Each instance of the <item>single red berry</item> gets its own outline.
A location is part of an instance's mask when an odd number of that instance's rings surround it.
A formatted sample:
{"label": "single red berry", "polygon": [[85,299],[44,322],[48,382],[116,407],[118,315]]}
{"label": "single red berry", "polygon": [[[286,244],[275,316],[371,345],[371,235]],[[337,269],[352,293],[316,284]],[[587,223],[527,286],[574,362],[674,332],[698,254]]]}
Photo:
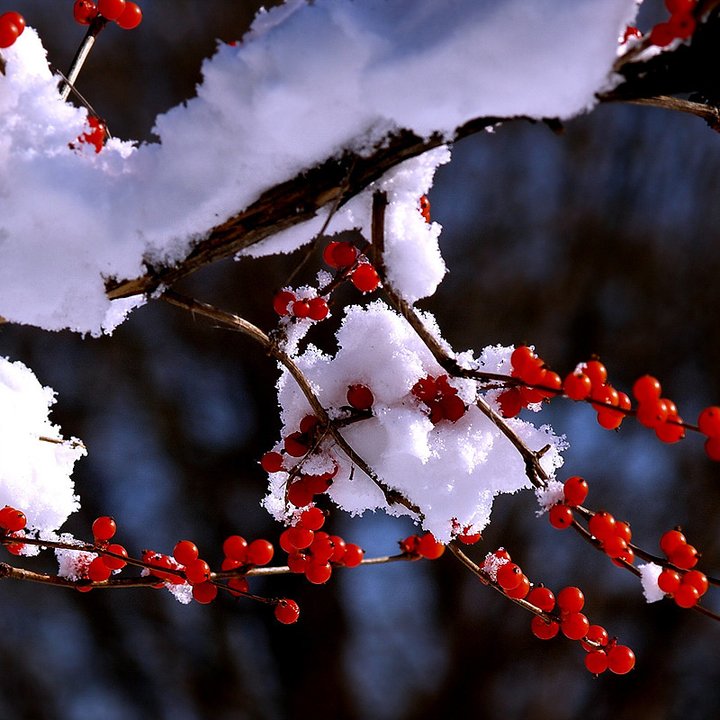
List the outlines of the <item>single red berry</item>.
{"label": "single red berry", "polygon": [[301,432],[293,432],[284,439],[284,448],[288,454],[294,457],[302,457],[308,453],[309,449],[305,435]]}
{"label": "single red berry", "polygon": [[525,405],[520,389],[514,387],[506,390],[498,395],[497,400],[501,414],[506,418],[512,418],[518,415]]}
{"label": "single red berry", "polygon": [[261,466],[266,472],[271,473],[280,472],[283,468],[283,457],[280,453],[273,451],[269,451],[263,455],[260,461]]}
{"label": "single red berry", "polygon": [[307,300],[301,299],[293,302],[290,307],[293,315],[298,318],[303,319],[309,317],[310,313],[310,308],[309,304]]}
{"label": "single red berry", "polygon": [[320,419],[315,415],[310,414],[304,416],[300,422],[299,426],[300,432],[306,435],[314,431],[317,426],[321,423]]}
{"label": "single red berry", "polygon": [[526,575],[522,574],[520,581],[517,586],[511,589],[505,590],[505,594],[509,597],[515,599],[525,599],[530,591],[530,582]]}
{"label": "single red berry", "polygon": [[566,396],[571,399],[577,401],[585,400],[589,396],[592,389],[592,383],[589,377],[582,371],[576,370],[566,376],[563,382],[563,390]]}
{"label": "single red berry", "polygon": [[287,490],[287,498],[290,503],[297,507],[304,507],[312,503],[315,494],[307,481],[307,477],[303,477],[290,484]]}
{"label": "single red berry", "polygon": [[685,545],[680,545],[671,552],[668,557],[669,561],[678,568],[685,569],[691,569],[698,563],[698,553],[695,547],[686,543]]}
{"label": "single red berry", "polygon": [[611,671],[616,674],[625,674],[631,671],[635,664],[635,656],[633,652],[629,647],[621,645],[616,645],[607,650],[608,660],[608,666]]}
{"label": "single red berry", "polygon": [[348,404],[355,409],[365,411],[370,409],[374,402],[374,398],[373,394],[369,388],[361,383],[348,386],[347,397]]}
{"label": "single red berry", "polygon": [[572,509],[568,505],[562,504],[556,504],[550,508],[548,515],[550,524],[557,529],[566,529],[571,526],[574,518]]}
{"label": "single red berry", "polygon": [[106,516],[100,516],[92,523],[92,531],[95,540],[100,542],[107,541],[115,535],[117,528],[116,523],[112,517]]}
{"label": "single red berry", "polygon": [[9,47],[13,45],[21,33],[24,26],[24,23],[22,27],[17,23],[15,16],[17,13],[12,13],[8,12],[0,16],[0,49]]}
{"label": "single red berry", "polygon": [[585,638],[581,640],[581,644],[586,651],[590,652],[606,646],[609,641],[609,637],[605,628],[599,625],[590,625]]}
{"label": "single red berry", "polygon": [[666,401],[662,398],[639,403],[636,414],[637,419],[640,423],[649,428],[654,428],[661,424],[666,422],[668,417],[668,407]]}
{"label": "single red berry", "polygon": [[175,545],[173,552],[173,556],[177,562],[181,565],[187,566],[198,558],[199,554],[198,548],[192,541],[182,540]]}
{"label": "single red berry", "polygon": [[720,437],[709,437],[704,444],[704,450],[710,460],[716,461],[720,461]]}
{"label": "single red berry", "polygon": [[631,527],[628,522],[622,521],[616,521],[615,528],[615,535],[623,539],[626,543],[630,543],[632,536],[632,532]]}
{"label": "single red berry", "polygon": [[316,562],[312,559],[307,565],[305,569],[305,576],[308,581],[314,584],[323,584],[328,581],[332,574],[332,566],[327,562]]}
{"label": "single red berry", "polygon": [[419,199],[419,206],[420,212],[424,219],[427,224],[431,223],[431,209],[430,202],[426,195],[422,195]]}
{"label": "single red berry", "polygon": [[588,631],[590,624],[586,616],[580,612],[570,612],[562,617],[560,625],[562,633],[568,638],[572,640],[579,640],[585,637]]}
{"label": "single red berry", "polygon": [[427,376],[419,380],[414,384],[411,390],[411,393],[420,400],[425,403],[429,403],[437,396],[437,385],[435,380],[432,376]]}
{"label": "single red berry", "polygon": [[622,44],[626,43],[632,38],[642,38],[642,33],[637,27],[628,25],[626,28],[622,38]]}
{"label": "single red berry", "polygon": [[98,0],[98,10],[100,14],[108,20],[115,21],[121,16],[125,9],[126,4],[126,0]]}
{"label": "single red berry", "polygon": [[600,426],[608,430],[614,430],[620,427],[625,417],[625,413],[618,410],[602,407],[597,412],[597,421]]}
{"label": "single red berry", "polygon": [[669,23],[676,37],[682,39],[686,39],[692,36],[696,28],[697,24],[695,19],[690,13],[679,13],[671,17]]}
{"label": "single red berry", "polygon": [[534,364],[538,359],[534,351],[531,347],[524,345],[520,345],[515,348],[512,353],[510,359],[511,365],[519,378],[527,367],[528,368],[530,364]]}
{"label": "single red berry", "polygon": [[660,382],[654,377],[650,375],[645,375],[636,380],[632,389],[633,395],[638,402],[645,403],[655,401],[661,397],[662,391]]}
{"label": "single red berry", "polygon": [[706,436],[716,438],[720,437],[720,407],[716,406],[711,406],[702,410],[698,419],[698,427],[701,433],[705,434]]}
{"label": "single red berry", "polygon": [[275,606],[274,613],[276,619],[283,624],[292,624],[298,621],[300,612],[298,604],[293,599],[280,599]]}
{"label": "single red berry", "polygon": [[329,252],[331,262],[327,263],[337,269],[345,268],[354,264],[359,254],[357,249],[351,242],[345,241],[331,243],[332,248]]}
{"label": "single red berry", "polygon": [[457,539],[464,544],[468,545],[472,545],[478,543],[482,538],[481,533],[474,533],[472,534],[464,533],[457,536]]}
{"label": "single red berry", "polygon": [[672,553],[679,547],[687,544],[687,541],[683,533],[677,529],[664,532],[660,539],[660,549],[668,556]]}
{"label": "single red berry", "polygon": [[615,534],[615,528],[616,522],[614,517],[608,512],[602,511],[594,514],[588,523],[588,528],[592,535],[602,542]]}
{"label": "single red berry", "polygon": [[697,588],[692,585],[683,582],[676,590],[673,594],[673,598],[675,602],[679,607],[687,609],[695,606],[699,600],[700,594]]}
{"label": "single red berry", "polygon": [[443,396],[438,402],[444,418],[451,422],[455,422],[461,418],[465,413],[467,409],[464,403],[457,394]]}
{"label": "single red berry", "polygon": [[658,577],[658,586],[665,594],[673,594],[677,589],[680,586],[681,580],[680,574],[676,571],[668,568],[664,568]]}
{"label": "single red berry", "polygon": [[87,574],[88,578],[94,582],[103,582],[108,580],[111,574],[111,570],[104,561],[102,557],[95,557],[90,563],[88,567]]}
{"label": "single red berry", "polygon": [[249,587],[248,580],[243,577],[232,577],[227,581],[227,586],[231,594],[236,597],[249,592]]}
{"label": "single red berry", "polygon": [[244,564],[239,561],[230,558],[224,557],[221,563],[221,571],[226,572],[224,571],[235,570],[241,567]]}
{"label": "single red berry", "polygon": [[27,521],[25,514],[21,511],[9,506],[5,506],[0,512],[0,527],[10,533],[17,532],[25,528]]}
{"label": "single red berry", "polygon": [[116,18],[116,22],[119,27],[126,30],[131,30],[137,28],[142,21],[142,10],[135,2],[126,1],[125,7],[120,16]]}
{"label": "single red berry", "polygon": [[432,533],[428,532],[420,537],[418,544],[418,553],[423,557],[427,559],[438,559],[444,552],[445,546],[437,541]]}
{"label": "single red berry", "polygon": [[326,299],[322,297],[315,297],[308,300],[309,311],[308,316],[315,321],[320,321],[326,318],[329,313],[329,308]]}
{"label": "single red berry", "polygon": [[323,526],[325,522],[325,514],[319,507],[312,507],[305,510],[301,513],[299,524],[303,527],[315,531],[320,530]]}
{"label": "single red berry", "polygon": [[197,585],[206,582],[210,579],[211,571],[209,565],[205,560],[198,558],[185,565],[184,573],[187,580],[191,585]]}
{"label": "single red berry", "polygon": [[557,605],[563,613],[578,613],[584,607],[584,595],[578,587],[573,586],[569,586],[562,589],[556,596]]}
{"label": "single red berry", "polygon": [[584,659],[585,668],[594,675],[599,675],[607,670],[609,662],[607,654],[604,650],[594,650],[587,653]]}
{"label": "single red berry", "polygon": [[333,546],[333,551],[329,559],[330,563],[344,564],[343,562],[346,551],[347,545],[343,538],[336,535],[329,536]]}
{"label": "single red berry", "polygon": [[564,482],[563,489],[564,498],[566,504],[575,507],[581,505],[587,497],[589,490],[588,482],[583,478],[579,476],[572,476]]}
{"label": "single red berry", "polygon": [[73,7],[73,16],[76,22],[82,25],[88,25],[98,14],[98,9],[95,3],[91,0],[76,0]]}
{"label": "single red berry", "polygon": [[192,589],[192,594],[195,601],[202,604],[209,604],[216,598],[218,591],[217,586],[211,582],[205,581],[194,585]]}
{"label": "single red berry", "polygon": [[554,609],[556,601],[554,593],[549,588],[542,586],[538,586],[531,589],[526,599],[527,601],[536,607],[546,612],[550,612]]}
{"label": "single red berry", "polygon": [[241,563],[246,563],[247,559],[248,542],[241,536],[237,535],[232,535],[225,539],[223,543],[223,552],[226,557]]}
{"label": "single red berry", "polygon": [[249,564],[262,566],[268,564],[274,555],[274,550],[273,546],[268,540],[260,539],[255,539],[247,546],[247,561]]}
{"label": "single red berry", "polygon": [[602,547],[604,552],[611,558],[618,558],[624,555],[628,549],[627,542],[622,538],[617,535],[608,537],[602,541]]}
{"label": "single red berry", "polygon": [[666,47],[672,43],[677,37],[674,27],[668,22],[663,22],[655,25],[652,29],[649,37],[650,43],[658,47]]}
{"label": "single red berry", "polygon": [[297,551],[288,554],[288,559],[287,561],[290,572],[297,574],[304,574],[309,560],[307,554]]}
{"label": "single red berry", "polygon": [[555,621],[546,622],[541,616],[534,616],[531,621],[531,630],[533,634],[536,637],[542,640],[548,640],[556,637],[560,629],[560,625]]}
{"label": "single red berry", "polygon": [[496,578],[499,585],[505,590],[510,590],[518,586],[522,579],[523,573],[521,569],[517,564],[510,562],[501,565],[498,569]]}
{"label": "single red berry", "polygon": [[[104,554],[101,556],[104,563],[112,570],[119,570],[126,566],[127,562],[123,559],[128,557],[127,550],[122,545],[114,543],[107,546],[105,550],[115,555],[110,555]],[[114,557],[116,556],[122,556],[120,557]]]}
{"label": "single red berry", "polygon": [[284,290],[277,293],[276,294],[273,299],[273,308],[276,313],[281,316],[285,316],[289,314],[289,305],[295,302],[296,298],[295,294],[289,291]]}
{"label": "single red berry", "polygon": [[346,543],[345,552],[342,559],[342,565],[349,568],[359,566],[363,560],[365,551],[357,545],[352,543]]}
{"label": "single red berry", "polygon": [[583,364],[581,370],[590,378],[593,388],[595,388],[607,384],[608,375],[607,370],[604,364],[597,360],[591,360]]}
{"label": "single red berry", "polygon": [[703,573],[697,570],[690,570],[685,573],[682,579],[682,583],[691,585],[696,588],[700,597],[706,593],[709,587],[708,577]]}
{"label": "single red berry", "polygon": [[315,535],[314,531],[299,525],[289,528],[287,531],[287,541],[291,544],[294,549],[299,550],[307,548],[312,545]]}
{"label": "single red berry", "polygon": [[353,285],[361,292],[366,293],[376,290],[380,282],[379,277],[374,267],[368,263],[360,263],[353,272],[350,278]]}

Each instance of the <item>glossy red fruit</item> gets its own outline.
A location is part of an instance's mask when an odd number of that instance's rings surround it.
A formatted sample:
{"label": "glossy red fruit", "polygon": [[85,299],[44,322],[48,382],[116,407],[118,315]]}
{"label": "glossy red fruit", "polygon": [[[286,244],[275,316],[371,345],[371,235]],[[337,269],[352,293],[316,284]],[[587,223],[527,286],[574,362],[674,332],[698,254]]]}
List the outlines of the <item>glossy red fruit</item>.
{"label": "glossy red fruit", "polygon": [[223,543],[223,552],[226,557],[244,564],[247,560],[247,553],[248,543],[242,536],[236,535],[232,535],[225,539]]}
{"label": "glossy red fruit", "polygon": [[365,411],[370,409],[374,402],[374,397],[372,391],[366,386],[362,384],[349,385],[346,396],[349,405],[356,409]]}
{"label": "glossy red fruit", "polygon": [[300,612],[298,604],[293,599],[282,599],[277,602],[274,611],[275,618],[282,624],[292,624],[298,621]]}
{"label": "glossy red fruit", "polygon": [[107,541],[115,535],[117,528],[116,524],[113,518],[108,516],[100,516],[93,522],[92,527],[93,536],[96,541]]}
{"label": "glossy red fruit", "polygon": [[635,656],[633,652],[628,646],[616,645],[607,651],[608,659],[608,666],[611,671],[616,674],[625,674],[631,671],[635,664]]}
{"label": "glossy red fruit", "polygon": [[126,5],[126,0],[98,0],[98,10],[100,14],[108,20],[115,21],[121,16],[125,9]]}
{"label": "glossy red fruit", "polygon": [[606,671],[609,663],[607,653],[603,650],[595,650],[587,653],[584,659],[584,663],[587,670],[593,674],[598,675]]}
{"label": "glossy red fruit", "polygon": [[576,613],[583,609],[584,603],[584,595],[580,589],[574,586],[569,586],[564,588],[557,594],[556,599],[557,605],[563,613]]}
{"label": "glossy red fruit", "polygon": [[135,2],[126,1],[124,10],[116,20],[117,25],[123,29],[130,30],[138,27],[142,20],[142,10]]}
{"label": "glossy red fruit", "polygon": [[101,556],[104,563],[112,570],[119,570],[126,566],[126,562],[123,558],[127,558],[128,556],[127,550],[121,545],[117,544],[110,544],[105,549],[109,552],[114,554],[116,556],[106,555]]}
{"label": "glossy red fruit", "polygon": [[522,579],[523,573],[520,567],[514,563],[510,562],[502,565],[498,568],[496,578],[499,585],[505,590],[510,590],[518,586]]}
{"label": "glossy red fruit", "polygon": [[437,541],[432,533],[428,532],[420,537],[418,544],[418,553],[423,557],[427,559],[437,559],[444,553],[445,547],[443,544]]}
{"label": "glossy red fruit", "polygon": [[266,472],[271,473],[280,472],[283,468],[283,457],[280,453],[273,451],[269,451],[263,455],[260,461],[260,465]]}
{"label": "glossy red fruit", "polygon": [[76,22],[82,25],[88,25],[98,14],[98,9],[96,4],[91,0],[76,0],[73,7],[73,17]]}
{"label": "glossy red fruit", "polygon": [[346,543],[345,553],[343,554],[342,563],[345,567],[351,568],[360,565],[364,557],[364,550],[356,544],[350,543]]}
{"label": "glossy red fruit", "polygon": [[198,558],[199,552],[197,546],[192,541],[182,540],[175,545],[173,552],[173,556],[178,563],[182,565],[187,566]]}
{"label": "glossy red fruit", "polygon": [[715,406],[711,406],[702,410],[698,419],[698,425],[700,432],[710,437],[716,438],[720,437],[720,407]]}
{"label": "glossy red fruit", "polygon": [[548,513],[549,521],[552,526],[557,529],[566,529],[572,525],[573,519],[573,514],[572,510],[568,505],[562,504],[558,504],[551,507]]}
{"label": "glossy red fruit", "polygon": [[276,313],[281,316],[285,316],[289,314],[290,310],[288,306],[296,300],[295,294],[289,291],[284,290],[277,292],[273,299],[273,308]]}
{"label": "glossy red fruit", "polygon": [[554,638],[558,633],[560,629],[560,625],[555,621],[550,621],[548,624],[543,618],[536,616],[531,619],[531,630],[534,636],[543,640],[548,640]]}
{"label": "glossy red fruit", "polygon": [[[21,33],[24,28],[24,20],[17,12],[8,12],[0,15],[0,48],[7,48],[13,45]],[[19,16],[20,21],[17,20]]]}
{"label": "glossy red fruit", "polygon": [[88,578],[94,582],[103,582],[108,580],[112,572],[112,571],[103,560],[103,557],[95,557],[88,566],[88,570],[87,572]]}
{"label": "glossy red fruit", "polygon": [[27,522],[25,514],[21,511],[9,506],[4,506],[0,512],[0,527],[10,533],[17,532],[25,528]]}
{"label": "glossy red fruit", "polygon": [[215,584],[206,581],[194,585],[192,589],[192,594],[195,601],[201,604],[208,604],[214,600],[218,593],[218,589]]}
{"label": "glossy red fruit", "polygon": [[567,375],[563,382],[563,390],[567,397],[578,402],[584,400],[589,396],[592,389],[592,383],[589,377],[583,371],[576,371]]}
{"label": "glossy red fruit", "polygon": [[185,566],[184,572],[187,580],[191,585],[197,585],[209,581],[211,572],[209,565],[204,559],[196,558]]}
{"label": "glossy red fruit", "polygon": [[570,476],[564,483],[563,488],[563,492],[565,500],[565,504],[575,507],[581,505],[586,500],[589,490],[588,482],[583,478],[579,476]]}
{"label": "glossy red fruit", "polygon": [[572,640],[579,640],[585,637],[589,629],[590,624],[586,616],[580,612],[570,612],[561,619],[560,627],[563,634],[568,638]]}
{"label": "glossy red fruit", "polygon": [[308,302],[309,311],[308,316],[311,320],[320,321],[326,318],[329,313],[329,309],[327,301],[322,297],[313,297]]}
{"label": "glossy red fruit", "polygon": [[332,574],[332,566],[327,562],[321,563],[310,561],[305,568],[305,576],[308,581],[314,584],[324,584],[329,580]]}
{"label": "glossy red fruit", "polygon": [[527,596],[526,600],[541,610],[546,612],[550,612],[554,609],[556,601],[554,593],[549,588],[540,586],[532,589]]}
{"label": "glossy red fruit", "polygon": [[614,517],[608,512],[602,511],[594,514],[588,523],[589,532],[598,539],[602,541],[614,535],[616,522]]}
{"label": "glossy red fruit", "polygon": [[368,263],[362,263],[354,270],[350,278],[353,285],[360,291],[364,293],[371,292],[377,289],[379,282],[379,277],[374,267]]}
{"label": "glossy red fruit", "polygon": [[303,527],[313,531],[317,531],[321,529],[325,522],[325,514],[319,507],[312,507],[303,511],[300,516],[299,524]]}
{"label": "glossy red fruit", "polygon": [[273,546],[269,541],[262,539],[256,539],[249,544],[247,548],[247,563],[255,565],[265,565],[270,562],[274,554],[274,550]]}

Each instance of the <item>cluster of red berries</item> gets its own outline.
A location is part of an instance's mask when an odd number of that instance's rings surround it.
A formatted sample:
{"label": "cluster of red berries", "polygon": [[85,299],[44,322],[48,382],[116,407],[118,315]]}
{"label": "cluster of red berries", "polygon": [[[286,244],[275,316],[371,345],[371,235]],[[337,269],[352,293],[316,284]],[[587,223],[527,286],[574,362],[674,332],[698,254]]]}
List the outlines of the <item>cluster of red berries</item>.
{"label": "cluster of red berries", "polygon": [[142,20],[142,11],[137,4],[128,0],[91,0],[76,0],[73,7],[73,14],[75,21],[82,25],[88,25],[99,16],[114,22],[122,29],[130,30],[138,27]]}
{"label": "cluster of red berries", "polygon": [[454,423],[463,416],[468,408],[458,395],[458,390],[451,385],[447,375],[435,377],[428,375],[415,383],[410,392],[430,409],[429,417],[432,423],[436,424],[444,419]]}
{"label": "cluster of red berries", "polygon": [[308,581],[314,584],[324,584],[331,578],[333,567],[355,567],[361,563],[364,557],[364,550],[355,544],[347,543],[339,535],[331,535],[321,530],[325,522],[325,513],[319,508],[313,505],[302,512],[296,524],[284,530],[279,539],[281,548],[288,553],[288,566],[291,572],[304,575]]}
{"label": "cluster of red berries", "polygon": [[329,310],[327,301],[324,297],[318,296],[310,298],[298,298],[295,293],[289,290],[281,290],[273,297],[273,307],[276,313],[282,317],[288,316],[300,319],[304,319],[308,318],[315,321],[319,321],[323,320],[328,316]]}
{"label": "cluster of red berries", "polygon": [[650,33],[649,40],[651,44],[660,47],[665,47],[671,44],[676,39],[684,40],[691,37],[696,27],[696,21],[693,15],[698,0],[665,0],[665,5],[671,15],[668,21],[654,25]]}
{"label": "cluster of red berries", "polygon": [[515,417],[524,408],[560,393],[562,385],[561,377],[548,369],[544,361],[529,346],[519,346],[511,353],[511,377],[516,378],[521,381],[524,385],[510,387],[497,397],[501,412],[505,418]]}
{"label": "cluster of red berries", "polygon": [[399,546],[402,553],[411,556],[420,557],[431,560],[437,559],[442,556],[445,550],[445,545],[437,541],[434,535],[430,532],[427,532],[422,535],[411,535],[399,542]]}
{"label": "cluster of red berries", "polygon": [[323,251],[323,260],[329,266],[344,273],[358,290],[364,293],[371,292],[378,288],[380,280],[376,270],[364,255],[363,256],[351,241],[330,241]]}
{"label": "cluster of red berries", "polygon": [[25,21],[23,16],[19,12],[11,11],[0,14],[0,49],[7,48],[13,45],[17,39],[22,33],[25,28]]}
{"label": "cluster of red berries", "polygon": [[488,574],[509,598],[524,600],[544,614],[533,617],[530,630],[538,639],[549,640],[560,634],[572,640],[579,641],[586,652],[585,667],[594,674],[600,674],[608,669],[617,674],[625,674],[635,666],[635,655],[629,647],[616,644],[616,640],[610,640],[607,632],[602,626],[592,625],[582,610],[585,602],[584,594],[579,588],[572,586],[563,588],[556,596],[549,588],[542,586],[532,587],[527,577],[516,563],[512,562],[508,552],[501,548],[486,559],[486,567],[493,569]]}

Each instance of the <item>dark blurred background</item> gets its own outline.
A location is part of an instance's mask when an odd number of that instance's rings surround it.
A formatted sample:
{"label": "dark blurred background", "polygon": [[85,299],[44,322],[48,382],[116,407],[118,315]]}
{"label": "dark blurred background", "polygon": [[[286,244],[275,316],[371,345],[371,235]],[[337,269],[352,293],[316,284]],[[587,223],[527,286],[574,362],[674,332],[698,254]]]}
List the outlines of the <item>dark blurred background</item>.
{"label": "dark blurred background", "polygon": [[[253,583],[257,592],[298,598],[304,612],[297,626],[280,626],[263,605],[221,597],[212,606],[180,605],[165,591],[74,592],[9,582],[2,585],[0,720],[278,719],[421,720],[440,717],[521,718],[525,720],[715,718],[720,704],[719,624],[665,602],[647,605],[635,580],[570,534],[559,534],[535,516],[535,497],[528,493],[499,499],[478,556],[504,544],[533,579],[557,588],[576,583],[586,591],[588,615],[635,649],[639,664],[629,676],[590,677],[576,642],[536,640],[529,632],[529,616],[479,584],[452,559],[336,572],[328,586],[314,587],[295,577]],[[513,123],[456,144],[453,163],[441,169],[430,197],[450,273],[434,298],[421,306],[434,312],[456,350],[529,341],[561,375],[595,352],[608,365],[613,383],[625,390],[644,372],[657,375],[686,418],[693,420],[703,405],[720,402],[720,287],[720,140],[702,121],[658,110],[616,105],[568,123],[560,137],[541,124]],[[256,461],[278,436],[274,364],[251,342],[156,302],[136,312],[110,337],[96,340],[20,327],[0,326],[0,353],[25,363],[60,396],[52,418],[90,449],[74,473],[83,508],[67,528],[86,538],[94,516],[112,513],[120,524],[119,540],[135,552],[146,547],[168,552],[179,538],[193,538],[210,560],[218,561],[222,539],[231,533],[276,538],[280,529],[259,506],[266,480]],[[563,474],[582,474],[591,482],[591,505],[631,521],[637,543],[654,551],[660,533],[678,523],[705,554],[705,569],[719,573],[720,467],[705,459],[698,436],[668,447],[631,421],[611,434],[598,427],[591,409],[556,400],[541,416],[571,441]],[[260,2],[156,0],[142,3],[146,21],[133,33],[110,27],[102,36],[77,84],[119,137],[149,139],[155,115],[193,94],[201,59],[212,53],[216,37],[228,41],[242,36]],[[298,257],[219,263],[184,282],[180,289],[271,327],[271,293],[283,284]],[[38,28],[54,65],[66,69],[84,31],[71,20],[71,2],[19,1],[11,4]],[[336,515],[332,528],[376,555],[392,551],[411,526],[377,515],[351,521]],[[711,591],[707,604],[720,608]]]}

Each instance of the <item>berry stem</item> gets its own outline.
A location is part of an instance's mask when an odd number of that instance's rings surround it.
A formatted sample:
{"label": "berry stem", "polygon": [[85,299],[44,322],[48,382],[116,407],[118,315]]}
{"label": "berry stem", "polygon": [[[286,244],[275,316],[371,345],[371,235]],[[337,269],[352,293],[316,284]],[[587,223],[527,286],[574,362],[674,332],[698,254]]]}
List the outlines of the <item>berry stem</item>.
{"label": "berry stem", "polygon": [[97,37],[107,24],[107,19],[99,15],[91,21],[85,36],[72,62],[69,70],[63,82],[60,87],[60,94],[63,101],[66,101],[76,81],[78,76],[94,45]]}

